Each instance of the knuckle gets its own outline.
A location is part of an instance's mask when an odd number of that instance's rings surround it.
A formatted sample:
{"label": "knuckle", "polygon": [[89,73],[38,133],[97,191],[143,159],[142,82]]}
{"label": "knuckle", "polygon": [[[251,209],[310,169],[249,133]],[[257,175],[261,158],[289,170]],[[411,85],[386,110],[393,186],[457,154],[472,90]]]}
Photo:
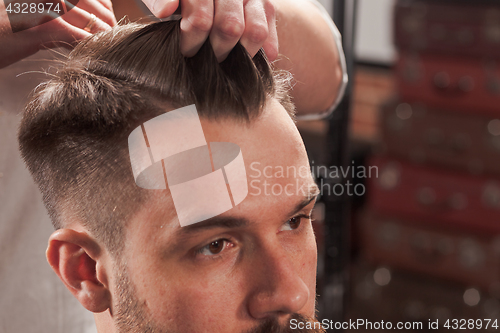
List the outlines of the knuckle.
{"label": "knuckle", "polygon": [[204,32],[208,32],[211,30],[213,23],[213,15],[209,14],[208,12],[202,11],[201,10],[192,14],[189,19],[190,22],[192,27],[196,30]]}
{"label": "knuckle", "polygon": [[244,33],[246,34],[248,39],[253,43],[255,43],[259,44],[264,42],[267,38],[269,34],[268,26],[260,24],[256,24],[247,29],[248,30]]}
{"label": "knuckle", "polygon": [[244,24],[241,20],[232,18],[234,19],[225,19],[222,23],[217,26],[217,31],[220,36],[224,39],[230,40],[235,39],[239,39],[242,35],[245,29]]}

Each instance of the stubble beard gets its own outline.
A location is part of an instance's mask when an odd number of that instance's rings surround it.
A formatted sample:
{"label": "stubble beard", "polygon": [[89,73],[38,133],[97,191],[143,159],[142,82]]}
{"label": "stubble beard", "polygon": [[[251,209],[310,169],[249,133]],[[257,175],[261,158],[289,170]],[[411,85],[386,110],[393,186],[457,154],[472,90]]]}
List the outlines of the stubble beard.
{"label": "stubble beard", "polygon": [[[146,307],[139,301],[133,284],[131,281],[125,268],[122,267],[118,269],[117,299],[114,314],[116,326],[119,333],[181,333],[165,328],[163,328],[152,319]],[[297,324],[304,323],[303,327],[308,327],[304,324],[316,322],[315,328],[309,329],[293,329],[288,325],[281,325],[276,317],[269,318],[256,327],[243,333],[322,333],[326,332],[320,327],[319,323],[311,318],[295,313],[290,318],[290,320],[295,319]]]}

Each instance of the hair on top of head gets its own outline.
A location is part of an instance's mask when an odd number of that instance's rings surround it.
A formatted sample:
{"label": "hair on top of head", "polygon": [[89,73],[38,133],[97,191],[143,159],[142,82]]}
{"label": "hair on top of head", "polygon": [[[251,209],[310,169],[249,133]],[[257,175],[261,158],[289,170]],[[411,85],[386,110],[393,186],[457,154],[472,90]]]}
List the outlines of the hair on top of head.
{"label": "hair on top of head", "polygon": [[68,218],[76,218],[113,253],[117,253],[121,247],[124,225],[143,203],[151,192],[137,187],[132,174],[128,152],[127,138],[131,131],[145,121],[165,112],[165,105],[175,108],[196,104],[199,115],[209,119],[230,118],[247,122],[258,117],[268,97],[275,97],[293,116],[293,106],[287,92],[288,76],[273,71],[262,50],[252,59],[239,42],[225,60],[219,65],[208,40],[194,57],[186,58],[180,52],[180,21],[165,21],[146,25],[130,23],[93,35],[78,45],[52,79],[42,84],[37,88],[26,107],[18,135],[21,153],[42,194],[44,202],[55,227],[60,229]]}

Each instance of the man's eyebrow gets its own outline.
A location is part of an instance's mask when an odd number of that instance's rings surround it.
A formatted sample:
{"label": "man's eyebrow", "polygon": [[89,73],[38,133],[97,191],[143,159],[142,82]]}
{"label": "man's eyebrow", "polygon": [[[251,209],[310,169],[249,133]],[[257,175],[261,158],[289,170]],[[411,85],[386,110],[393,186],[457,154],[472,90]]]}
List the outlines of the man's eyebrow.
{"label": "man's eyebrow", "polygon": [[235,228],[247,226],[249,222],[246,218],[236,217],[220,216],[216,216],[197,223],[182,227],[179,231],[179,234],[183,234],[185,235],[190,234],[204,230],[216,228]]}
{"label": "man's eyebrow", "polygon": [[309,186],[308,189],[309,191],[301,202],[297,204],[293,210],[291,211],[290,216],[298,212],[308,205],[314,200],[317,198],[320,193],[320,191],[317,185],[315,183],[313,186]]}
{"label": "man's eyebrow", "polygon": [[[226,228],[228,229],[248,226],[251,223],[248,219],[240,217],[220,216],[216,216],[197,223],[182,227],[178,230],[177,234],[180,236],[184,236],[205,230],[217,228]],[[308,192],[304,198],[304,200],[297,204],[289,215],[293,215],[305,207],[313,201],[318,196],[320,191],[316,184],[308,187]]]}

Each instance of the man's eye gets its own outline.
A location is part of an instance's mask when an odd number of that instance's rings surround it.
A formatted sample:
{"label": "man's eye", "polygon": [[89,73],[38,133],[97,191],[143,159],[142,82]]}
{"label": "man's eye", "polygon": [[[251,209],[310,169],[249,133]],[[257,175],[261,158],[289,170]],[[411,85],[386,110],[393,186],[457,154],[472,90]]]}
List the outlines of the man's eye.
{"label": "man's eye", "polygon": [[288,230],[293,230],[298,229],[300,225],[303,218],[309,218],[309,216],[301,215],[299,216],[297,216],[290,219],[285,223],[281,229],[281,231]]}
{"label": "man's eye", "polygon": [[200,249],[198,252],[203,255],[210,256],[216,255],[226,248],[228,244],[227,240],[223,239],[219,239],[219,240],[214,241]]}

